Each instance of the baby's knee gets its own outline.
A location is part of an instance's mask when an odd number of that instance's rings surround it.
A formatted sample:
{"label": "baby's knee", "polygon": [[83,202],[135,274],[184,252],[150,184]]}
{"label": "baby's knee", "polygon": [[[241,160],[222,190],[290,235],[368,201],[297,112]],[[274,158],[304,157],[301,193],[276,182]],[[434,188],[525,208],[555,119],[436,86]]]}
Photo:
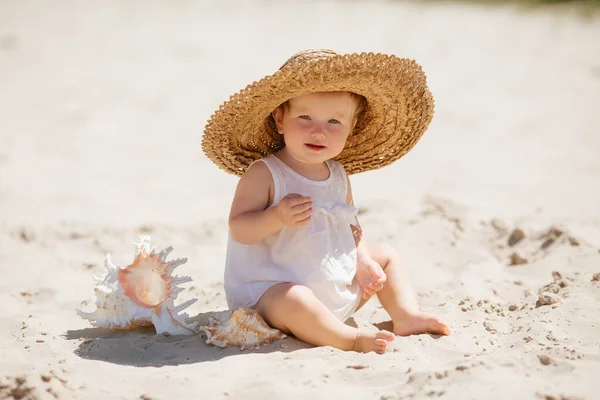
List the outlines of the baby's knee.
{"label": "baby's knee", "polygon": [[295,308],[304,308],[304,306],[315,298],[313,291],[307,287],[302,285],[290,283],[282,283],[270,288],[261,299],[260,303],[264,304],[268,303],[269,307],[278,306],[284,306],[289,309],[290,307]]}
{"label": "baby's knee", "polygon": [[392,261],[396,263],[402,261],[399,253],[394,247],[389,244],[384,242],[381,242],[371,245],[369,250],[371,257],[383,266]]}
{"label": "baby's knee", "polygon": [[292,306],[302,309],[306,308],[306,305],[311,303],[316,298],[312,290],[306,286],[294,284],[289,286],[284,295],[286,301]]}
{"label": "baby's knee", "polygon": [[289,283],[291,284],[278,284],[267,291],[259,301],[257,305],[257,309],[270,326],[277,328],[285,333],[289,333],[288,325],[289,321],[309,309],[316,299],[312,290],[305,286]]}

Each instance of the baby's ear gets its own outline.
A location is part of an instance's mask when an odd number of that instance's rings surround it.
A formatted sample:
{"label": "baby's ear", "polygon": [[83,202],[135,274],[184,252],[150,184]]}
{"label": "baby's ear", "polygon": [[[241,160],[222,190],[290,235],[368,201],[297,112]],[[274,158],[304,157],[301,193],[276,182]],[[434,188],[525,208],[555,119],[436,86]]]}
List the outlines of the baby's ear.
{"label": "baby's ear", "polygon": [[276,125],[277,130],[280,135],[283,130],[283,114],[284,114],[282,106],[278,106],[271,114]]}

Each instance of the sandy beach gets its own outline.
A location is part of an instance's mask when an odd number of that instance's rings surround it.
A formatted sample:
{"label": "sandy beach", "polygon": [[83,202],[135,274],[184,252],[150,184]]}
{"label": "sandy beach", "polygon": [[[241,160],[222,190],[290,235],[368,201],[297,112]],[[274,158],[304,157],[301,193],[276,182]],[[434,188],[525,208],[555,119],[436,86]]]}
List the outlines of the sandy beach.
{"label": "sandy beach", "polygon": [[[97,2],[4,1],[0,3],[0,336],[0,399],[331,399],[597,399],[600,364],[600,66],[600,13],[588,15],[567,7],[521,8],[445,2],[270,2],[113,1]],[[440,315],[449,323],[453,335],[397,337],[385,355],[344,352],[328,347],[315,348],[289,337],[256,350],[224,349],[205,344],[203,334],[187,336],[156,335],[152,328],[121,332],[93,327],[75,313],[76,308],[94,309],[93,275],[101,273],[106,253],[118,266],[132,262],[136,237],[149,234],[157,249],[173,246],[172,257],[189,259],[177,272],[193,279],[177,300],[199,299],[187,310],[193,320],[205,324],[210,316],[226,310],[223,282],[228,213],[237,180],[214,166],[201,152],[201,134],[208,117],[230,94],[274,71],[293,53],[307,48],[329,48],[339,52],[385,52],[417,60],[426,71],[437,109],[428,131],[412,151],[390,167],[351,176],[359,217],[369,241],[386,241],[403,254],[424,310]],[[374,298],[348,322],[367,329],[389,328],[388,316]]]}

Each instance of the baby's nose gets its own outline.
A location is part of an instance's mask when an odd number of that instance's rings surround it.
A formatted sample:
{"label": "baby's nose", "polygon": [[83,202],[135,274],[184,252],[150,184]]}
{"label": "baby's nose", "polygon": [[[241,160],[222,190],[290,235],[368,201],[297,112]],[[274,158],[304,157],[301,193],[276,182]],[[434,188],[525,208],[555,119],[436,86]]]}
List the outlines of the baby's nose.
{"label": "baby's nose", "polygon": [[324,130],[320,124],[316,124],[313,128],[312,132],[311,132],[314,137],[316,137],[320,138],[324,137]]}

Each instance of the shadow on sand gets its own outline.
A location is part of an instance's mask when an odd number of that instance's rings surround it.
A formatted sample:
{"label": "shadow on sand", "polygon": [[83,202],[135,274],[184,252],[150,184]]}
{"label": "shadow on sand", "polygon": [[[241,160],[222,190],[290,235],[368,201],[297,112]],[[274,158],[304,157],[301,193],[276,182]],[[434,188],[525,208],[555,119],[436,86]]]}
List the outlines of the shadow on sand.
{"label": "shadow on sand", "polygon": [[[310,349],[314,347],[289,336],[286,338],[264,346],[258,349],[251,349],[241,350],[235,347],[222,348],[205,343],[205,334],[183,335],[174,336],[161,334],[156,334],[154,328],[140,328],[133,330],[121,331],[102,328],[86,328],[78,330],[69,330],[62,336],[67,340],[82,340],[74,353],[85,359],[104,361],[116,364],[143,367],[157,367],[217,361],[223,358],[233,356],[241,356],[247,354],[265,354],[277,352],[286,353],[299,350]],[[206,312],[189,319],[203,325],[208,325],[208,318],[220,313],[216,312]],[[378,329],[392,331],[392,321],[383,321],[373,325]],[[349,326],[357,327],[355,320],[351,318],[346,322]],[[439,335],[428,335],[437,339]]]}
{"label": "shadow on sand", "polygon": [[[174,336],[161,334],[156,334],[154,328],[140,328],[132,330],[122,331],[99,328],[86,328],[77,330],[69,330],[62,336],[67,340],[82,340],[74,353],[85,359],[104,361],[116,364],[144,367],[158,367],[216,361],[226,357],[248,354],[263,354],[277,352],[289,352],[313,347],[298,340],[293,337],[288,337],[257,349],[247,349],[243,351],[235,347],[222,348],[205,343],[205,334],[183,335]],[[208,325],[208,318],[218,313],[210,312],[201,314],[189,319],[204,325]]]}

